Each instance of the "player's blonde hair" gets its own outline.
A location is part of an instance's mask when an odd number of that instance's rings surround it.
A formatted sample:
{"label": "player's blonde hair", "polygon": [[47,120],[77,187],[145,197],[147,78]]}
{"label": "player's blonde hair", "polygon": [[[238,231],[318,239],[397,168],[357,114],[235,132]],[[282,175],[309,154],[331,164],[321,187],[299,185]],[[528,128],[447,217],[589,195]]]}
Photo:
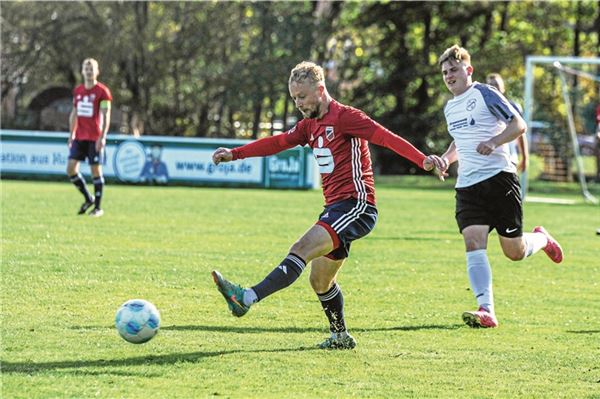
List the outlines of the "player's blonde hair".
{"label": "player's blonde hair", "polygon": [[99,65],[97,60],[93,58],[87,58],[83,60],[82,65],[82,69],[84,65],[88,63],[92,65],[96,71],[99,71]]}
{"label": "player's blonde hair", "polygon": [[304,61],[295,66],[291,71],[288,84],[294,83],[292,82],[301,83],[307,81],[313,83],[311,84],[316,85],[320,83],[324,83],[324,72],[322,67],[312,62]]}
{"label": "player's blonde hair", "polygon": [[466,65],[471,65],[471,58],[469,53],[466,49],[455,44],[451,47],[447,48],[438,59],[438,65],[442,65],[445,62],[452,59],[459,63],[462,62]]}

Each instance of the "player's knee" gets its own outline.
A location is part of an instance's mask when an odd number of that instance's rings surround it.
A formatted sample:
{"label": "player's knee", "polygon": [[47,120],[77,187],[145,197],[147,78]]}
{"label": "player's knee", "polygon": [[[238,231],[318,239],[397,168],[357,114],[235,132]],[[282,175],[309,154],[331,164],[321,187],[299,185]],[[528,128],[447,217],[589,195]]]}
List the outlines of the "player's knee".
{"label": "player's knee", "polygon": [[324,293],[328,291],[332,284],[332,282],[330,279],[315,273],[311,273],[310,278],[309,278],[311,286],[316,293]]}
{"label": "player's knee", "polygon": [[311,249],[311,245],[305,242],[305,241],[301,239],[297,241],[290,247],[289,252],[294,254],[302,258],[305,262],[309,262],[312,258],[310,258],[309,253]]}
{"label": "player's knee", "polygon": [[502,247],[505,256],[509,259],[513,261],[519,261],[525,258],[525,249],[523,248],[516,247],[506,248]]}
{"label": "player's knee", "polygon": [[488,244],[484,241],[479,240],[475,239],[466,239],[465,242],[466,251],[469,252],[478,250],[482,249],[486,249],[486,244]]}

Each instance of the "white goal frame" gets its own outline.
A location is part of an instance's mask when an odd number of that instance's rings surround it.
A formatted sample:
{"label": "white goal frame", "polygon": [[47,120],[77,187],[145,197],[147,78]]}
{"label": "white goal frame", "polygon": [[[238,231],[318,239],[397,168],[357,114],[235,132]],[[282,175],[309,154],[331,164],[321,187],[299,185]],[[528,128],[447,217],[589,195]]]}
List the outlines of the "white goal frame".
{"label": "white goal frame", "polygon": [[[579,181],[585,200],[598,205],[598,200],[589,193],[585,179],[582,160],[580,154],[575,130],[574,126],[571,106],[567,91],[566,82],[564,75],[565,71],[572,73],[574,70],[565,65],[589,64],[600,65],[600,57],[572,57],[550,56],[526,56],[526,63],[525,82],[524,105],[524,118],[527,126],[531,126],[534,100],[533,94],[534,82],[534,69],[536,65],[550,64],[557,69],[561,80],[563,99],[567,109],[567,113],[569,132],[574,149],[577,165]],[[521,182],[523,198],[525,198],[528,188],[528,174],[525,170],[521,176]],[[531,132],[529,128],[526,134],[530,149],[532,140]],[[592,79],[599,78],[591,75]]]}

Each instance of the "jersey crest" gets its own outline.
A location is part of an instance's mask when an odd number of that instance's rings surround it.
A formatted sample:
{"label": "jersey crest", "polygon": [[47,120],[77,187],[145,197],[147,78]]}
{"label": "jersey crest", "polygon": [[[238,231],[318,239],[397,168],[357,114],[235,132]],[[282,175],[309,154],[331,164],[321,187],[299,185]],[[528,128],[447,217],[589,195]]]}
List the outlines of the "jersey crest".
{"label": "jersey crest", "polygon": [[331,141],[333,140],[335,136],[334,127],[332,126],[326,126],[325,129],[325,133],[327,140]]}

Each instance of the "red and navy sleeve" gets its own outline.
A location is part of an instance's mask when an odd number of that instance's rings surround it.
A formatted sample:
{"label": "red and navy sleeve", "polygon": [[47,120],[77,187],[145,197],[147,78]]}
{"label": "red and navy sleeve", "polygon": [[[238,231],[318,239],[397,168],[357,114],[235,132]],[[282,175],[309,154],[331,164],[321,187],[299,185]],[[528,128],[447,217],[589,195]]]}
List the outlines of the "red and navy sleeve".
{"label": "red and navy sleeve", "polygon": [[421,168],[423,168],[423,162],[426,156],[405,139],[395,134],[367,116],[364,112],[353,108],[349,108],[343,112],[340,118],[344,133],[356,137],[362,138],[374,144],[385,147],[395,152],[399,155],[409,160]]}
{"label": "red and navy sleeve", "polygon": [[240,147],[235,148],[232,150],[233,160],[262,156],[267,156],[275,154],[298,145],[303,145],[307,144],[304,121],[300,121],[298,124],[288,131],[282,134],[257,140]]}

